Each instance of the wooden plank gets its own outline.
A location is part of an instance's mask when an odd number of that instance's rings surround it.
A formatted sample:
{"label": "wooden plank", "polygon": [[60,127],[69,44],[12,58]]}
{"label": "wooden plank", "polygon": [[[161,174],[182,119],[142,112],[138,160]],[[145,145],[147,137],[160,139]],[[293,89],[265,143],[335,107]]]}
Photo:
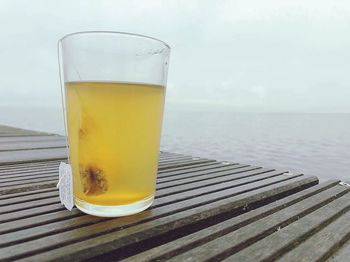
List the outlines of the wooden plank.
{"label": "wooden plank", "polygon": [[[271,173],[265,173],[253,178],[251,177],[231,181],[225,177],[228,180],[221,180],[220,182],[210,181],[202,181],[190,184],[185,186],[180,187],[173,187],[162,190],[158,190],[155,195],[164,194],[156,203],[154,203],[153,207],[176,202],[182,201],[194,197],[206,195],[206,194],[228,190],[232,193],[234,192],[234,188],[242,186],[249,184],[250,185],[259,186],[259,182],[262,181],[267,183],[271,183],[283,180],[281,172],[272,171]],[[289,178],[289,176],[285,176],[285,180]],[[276,177],[280,175],[282,177]],[[192,190],[188,190],[189,187]]]}
{"label": "wooden plank", "polygon": [[11,174],[0,174],[0,183],[7,181],[16,181],[16,180],[20,181],[23,179],[27,179],[41,177],[46,175],[57,176],[58,174],[58,166],[51,168],[41,171],[27,172],[23,172]]}
{"label": "wooden plank", "polygon": [[160,151],[159,158],[159,160],[163,161],[167,161],[182,160],[190,159],[195,160],[192,156],[187,155],[173,154],[175,153],[165,152],[167,153]]}
{"label": "wooden plank", "polygon": [[160,157],[160,162],[165,163],[169,163],[182,161],[189,160],[197,160],[195,159],[194,159],[190,156],[181,156],[179,157],[174,157],[166,158]]}
{"label": "wooden plank", "polygon": [[[41,187],[36,183],[41,176],[32,175],[32,177],[29,172],[27,179],[21,179],[21,177],[27,177],[22,175],[18,176],[18,179],[10,181],[5,179],[6,183],[7,181],[6,188],[4,183],[2,185],[0,188],[0,195],[2,195],[24,191],[36,190],[41,188],[54,187],[57,180],[57,174],[48,172],[44,172],[44,174],[50,173],[50,175],[46,175],[42,176],[43,180],[41,181],[54,181],[54,182],[46,183]],[[210,173],[217,172],[223,170],[240,168],[236,165],[232,166],[219,164],[215,166],[216,170],[212,169]],[[188,173],[189,170],[196,170],[196,168],[188,168],[191,166],[186,166],[183,170],[179,170],[170,172],[173,177],[177,175],[183,176],[187,171],[187,175],[190,176]],[[162,181],[162,175],[167,176],[167,173],[163,173],[159,175],[158,179]],[[242,170],[234,173],[239,173],[245,171]],[[195,175],[199,175],[201,173],[195,173]],[[0,181],[4,182],[5,181],[0,179]],[[205,167],[200,167],[202,169]],[[255,169],[254,167],[250,169]],[[33,173],[36,174],[38,173]]]}
{"label": "wooden plank", "polygon": [[160,158],[165,159],[169,159],[179,157],[183,157],[188,155],[186,155],[181,154],[170,152],[160,151]]}
{"label": "wooden plank", "polygon": [[[15,184],[15,180],[19,182],[16,184],[20,184],[29,183],[28,180],[40,178],[38,177],[47,177],[52,175],[52,177],[58,176],[56,171],[58,167],[58,163],[54,165],[57,167],[55,167],[49,168],[42,172],[30,172],[24,173],[22,172],[19,174],[8,176],[10,177],[6,179],[6,177],[0,175],[0,181],[4,183],[2,183],[3,188],[5,186],[4,182],[14,181],[13,182],[12,184]],[[183,174],[187,172],[185,168],[184,170],[179,170],[172,172],[171,173],[172,176]],[[220,167],[224,169],[228,169],[232,167],[230,166],[224,165],[218,164],[220,165],[215,165],[215,171],[218,171]],[[162,175],[167,175],[167,173],[163,173],[159,175],[159,178],[162,178]],[[235,169],[238,166],[234,166]],[[205,167],[201,167],[202,170]],[[191,170],[196,170],[194,169],[188,169]],[[39,175],[42,174],[42,176]],[[6,186],[8,186],[7,183]],[[185,166],[188,167],[190,166]]]}
{"label": "wooden plank", "polygon": [[[6,240],[11,241],[10,238],[16,238],[17,232],[24,233],[23,230],[33,228],[32,234],[40,234],[42,227],[40,226],[44,226],[49,223],[52,226],[48,232],[42,232],[49,235],[54,231],[53,228],[56,224],[52,224],[61,221],[65,221],[75,217],[86,216],[86,215],[75,208],[69,212],[61,206],[60,209],[56,209],[52,212],[43,213],[39,214],[34,217],[25,217],[18,220],[4,222],[0,230],[0,234],[5,234],[9,233],[14,232],[14,234],[10,234],[9,238],[1,240],[0,241],[4,241],[0,245],[1,246],[5,246]],[[24,238],[28,237],[22,234],[21,239],[26,239]],[[98,217],[88,216],[87,217],[99,219]],[[65,231],[66,228],[62,228],[61,230]],[[51,205],[54,206],[59,206],[57,205]],[[62,224],[57,224],[60,226]],[[70,223],[70,221],[67,222]]]}
{"label": "wooden plank", "polygon": [[294,204],[335,186],[339,183],[339,180],[332,180],[310,188],[297,193],[251,211],[206,228],[185,236],[147,250],[129,258],[124,261],[163,261],[171,258],[179,254],[197,247],[240,228],[274,213],[289,207]]}
{"label": "wooden plank", "polygon": [[47,205],[45,206],[22,210],[16,212],[15,214],[11,213],[1,215],[0,220],[1,223],[9,222],[11,221],[15,221],[31,217],[34,217],[34,221],[36,220],[35,216],[38,216],[42,214],[48,214],[53,212],[65,210],[68,211],[60,204],[50,204],[52,205]]}
{"label": "wooden plank", "polygon": [[0,152],[3,151],[9,151],[26,150],[35,149],[56,148],[65,148],[66,146],[66,141],[64,140],[58,139],[60,140],[44,141],[37,141],[33,142],[25,141],[17,142],[19,141],[13,142],[1,142],[0,145]]}
{"label": "wooden plank", "polygon": [[6,175],[2,178],[0,178],[0,189],[2,183],[12,183],[15,185],[23,184],[24,183],[28,183],[35,179],[41,178],[42,179],[46,179],[50,178],[51,180],[58,179],[58,171],[56,168],[54,172],[45,172],[42,174],[35,173],[33,174],[22,175],[14,177],[11,177],[6,179]]}
{"label": "wooden plank", "polygon": [[158,166],[158,170],[163,170],[176,167],[182,167],[191,165],[195,164],[204,163],[209,163],[209,162],[213,163],[218,161],[207,159],[197,159],[199,160],[195,160],[181,161],[168,164],[161,164],[161,162]]}
{"label": "wooden plank", "polygon": [[[181,182],[186,183],[192,181],[202,180],[208,177],[213,177],[212,173],[213,174],[219,171],[223,171],[227,170],[227,173],[218,173],[217,176],[221,176],[232,173],[232,170],[235,170],[234,173],[239,173],[243,172],[247,170],[251,170],[258,169],[257,167],[251,167],[231,166],[231,169],[227,166],[223,166],[221,165],[207,173],[203,172],[202,171],[203,175],[197,175],[201,173],[197,172],[193,178],[190,173],[178,172],[178,174],[173,174],[171,181],[167,176],[165,179],[161,175],[157,178],[161,181],[158,183],[166,183],[170,186],[168,182],[172,182],[177,185],[177,180],[184,180]],[[42,178],[49,178],[47,177],[58,178],[58,165],[54,166],[55,167],[45,169],[41,171],[23,172],[4,174],[0,174],[0,183],[13,182],[18,181],[18,184],[21,184],[21,182],[33,179]]]}
{"label": "wooden plank", "polygon": [[[0,185],[5,182],[12,181],[18,181],[27,180],[33,178],[43,177],[48,176],[58,176],[58,169],[59,163],[55,163],[54,165],[50,166],[45,165],[43,168],[27,169],[20,169],[20,171],[11,170],[7,172],[0,172]],[[199,170],[202,172],[194,172],[193,176],[202,177],[205,175],[210,176],[210,174],[215,173],[219,171],[231,170],[240,169],[237,173],[242,172],[246,170],[250,170],[257,169],[257,167],[250,167],[239,165],[230,166],[219,164],[215,165],[197,168],[192,168],[189,170]],[[158,175],[158,179],[161,179],[160,183],[165,183],[171,181],[179,180],[184,179],[188,179],[182,182],[185,183],[190,180],[195,178],[191,178],[190,172],[186,169],[182,169],[171,173],[172,177],[167,177],[168,173],[162,173]],[[188,169],[193,166],[187,166]]]}
{"label": "wooden plank", "polygon": [[[44,132],[35,131],[22,128],[9,126],[7,125],[0,125],[0,132],[7,131],[15,132],[20,131],[26,131],[30,133],[34,132],[38,133],[42,133]],[[49,133],[44,133],[47,134]]]}
{"label": "wooden plank", "polygon": [[30,142],[34,143],[37,142],[56,141],[66,141],[66,138],[62,136],[54,135],[40,135],[36,136],[22,136],[4,137],[0,137],[0,144],[11,143]]}
{"label": "wooden plank", "polygon": [[[18,168],[16,169],[15,167],[7,170],[0,170],[0,181],[2,182],[6,182],[3,180],[6,180],[18,177],[19,178],[23,178],[31,176],[40,177],[41,174],[53,173],[58,174],[58,167],[60,162],[53,162],[49,165],[44,162],[40,165],[34,167],[22,168]],[[214,167],[225,167],[224,165],[220,164],[219,164]],[[192,165],[190,166],[185,166],[188,167],[192,167]],[[164,175],[160,175],[161,178]]]}
{"label": "wooden plank", "polygon": [[56,187],[57,182],[57,178],[56,180],[43,182],[30,183],[26,184],[11,186],[5,187],[1,187],[0,190],[0,196],[3,195],[12,194],[22,192],[26,192],[31,191],[48,188]]}
{"label": "wooden plank", "polygon": [[49,170],[57,169],[61,161],[54,161],[56,162],[49,163],[45,162],[41,162],[41,164],[37,166],[19,167],[16,168],[12,167],[12,164],[7,170],[5,169],[0,169],[0,176],[9,176],[19,174],[23,174],[35,172],[43,172]]}
{"label": "wooden plank", "polygon": [[2,190],[2,188],[7,188],[13,186],[20,186],[30,184],[43,182],[54,181],[58,182],[58,177],[56,176],[52,177],[40,178],[31,178],[27,180],[14,181],[10,182],[5,182],[0,184],[0,190]]}
{"label": "wooden plank", "polygon": [[[0,248],[9,246],[33,239],[39,238],[48,235],[60,233],[69,230],[73,230],[77,228],[88,226],[110,220],[108,218],[89,216],[82,213],[75,209],[68,217],[65,213],[64,219],[59,221],[54,221],[48,225],[43,224],[36,226],[34,230],[30,227],[24,228],[20,231],[18,229],[18,224],[16,227],[16,231],[11,232],[2,234],[0,240]],[[6,228],[7,232],[9,232],[9,228]],[[50,215],[51,220],[52,222],[52,215]],[[60,212],[56,212],[55,215]]]}
{"label": "wooden plank", "polygon": [[29,196],[35,197],[35,195],[39,195],[42,193],[54,191],[58,190],[55,188],[45,188],[47,189],[42,189],[25,192],[13,193],[12,194],[0,195],[0,201],[2,200],[15,199],[13,200],[19,199],[19,201],[22,197]]}
{"label": "wooden plank", "polygon": [[204,163],[194,164],[190,166],[180,167],[169,168],[165,170],[158,170],[158,174],[163,174],[161,173],[176,171],[185,169],[194,168],[199,168],[203,167],[205,170],[209,165],[210,167],[206,169],[208,169],[211,167],[217,166],[222,166],[222,163],[218,162],[207,162],[209,163]]}
{"label": "wooden plank", "polygon": [[48,188],[46,189],[40,189],[26,192],[12,193],[4,195],[0,195],[0,200],[21,198],[21,197],[26,196],[39,194],[45,192],[57,190],[58,189],[52,189]]}
{"label": "wooden plank", "polygon": [[14,129],[9,129],[5,130],[5,129],[0,130],[0,137],[15,136],[39,136],[44,135],[48,136],[53,135],[55,134],[52,134],[41,132],[34,131],[21,129],[13,128]]}
{"label": "wooden plank", "polygon": [[187,172],[187,176],[183,174],[180,174],[176,177],[171,177],[174,179],[164,181],[165,179],[161,177],[158,178],[158,184],[157,189],[163,188],[167,188],[175,186],[179,184],[184,185],[189,184],[194,182],[207,181],[208,179],[212,179],[223,178],[223,177],[235,175],[235,177],[240,177],[239,174],[244,173],[243,176],[250,176],[250,174],[245,175],[247,170],[248,171],[253,171],[258,170],[258,174],[262,173],[265,171],[273,171],[273,169],[265,169],[253,167],[244,167],[238,168],[240,167],[233,168],[236,166],[231,166],[231,169],[228,169],[226,166],[219,169],[216,169],[213,173],[213,170],[209,170],[212,171],[205,174],[198,175],[192,176],[192,174]]}
{"label": "wooden plank", "polygon": [[41,135],[45,135],[49,136],[52,135],[52,134],[44,132],[41,132],[24,129],[18,128],[2,125],[0,125],[0,137],[3,136],[28,136]]}
{"label": "wooden plank", "polygon": [[0,126],[0,260],[42,261],[51,260],[99,260],[158,261],[169,260],[178,261],[227,260],[268,261],[278,259],[285,261],[308,260],[343,259],[347,253],[344,248],[349,246],[350,232],[349,226],[350,202],[349,187],[338,185],[338,181],[331,181],[315,186],[319,179],[272,169],[235,163],[223,162],[180,154],[161,152],[159,156],[157,186],[154,204],[148,210],[132,216],[111,219],[89,216],[74,208],[70,213],[60,203],[56,187],[57,179],[57,171],[60,161],[66,161],[65,137]]}
{"label": "wooden plank", "polygon": [[[17,162],[2,163],[2,164],[0,167],[0,169],[6,169],[11,167],[19,167],[34,166],[39,165],[43,163],[57,162],[58,161],[42,158],[44,159],[39,159],[34,161],[36,162],[26,162],[22,163],[21,161]],[[39,152],[39,153],[44,151],[40,150],[33,149],[33,150],[19,150],[20,154],[23,151],[24,153],[22,154],[26,154],[29,153],[25,151],[27,151],[36,153]],[[160,162],[161,164],[163,161],[167,161],[167,159],[163,160],[161,157]],[[193,158],[188,158],[188,162],[189,161],[193,160]],[[64,151],[63,149],[59,149],[58,151]],[[12,154],[16,154],[18,152],[12,152]],[[197,161],[197,162],[201,159],[196,159]],[[48,148],[47,150],[49,151],[50,149]],[[62,159],[66,159],[66,156],[65,158]],[[215,160],[210,160],[213,161]]]}
{"label": "wooden plank", "polygon": [[[274,233],[260,241],[237,253],[227,259],[227,261],[238,261],[241,259],[245,259],[249,258],[251,260],[257,259],[266,261],[271,260],[292,249],[296,243],[302,242],[308,237],[314,233],[346,212],[350,211],[350,194],[346,194],[337,199],[334,195],[335,200],[320,208],[307,216],[300,218],[291,224],[278,230]],[[338,186],[338,188],[342,188],[345,192],[349,192],[349,188]]]}
{"label": "wooden plank", "polygon": [[[177,212],[172,212],[166,216],[162,216],[142,224],[125,227],[126,222],[132,223],[131,218],[122,218],[110,221],[115,229],[111,233],[111,229],[107,230],[105,222],[94,225],[97,230],[90,230],[91,226],[80,229],[76,233],[70,232],[66,232],[67,236],[76,238],[76,240],[70,238],[69,247],[67,242],[62,242],[67,238],[62,238],[57,234],[50,237],[45,237],[36,241],[53,241],[50,249],[50,246],[39,248],[34,242],[23,244],[27,249],[14,253],[15,250],[6,250],[12,252],[10,253],[4,252],[7,257],[16,258],[34,255],[27,260],[38,261],[48,259],[84,259],[89,258],[107,253],[115,259],[119,259],[129,254],[130,250],[128,247],[134,250],[133,244],[138,243],[138,247],[146,248],[162,240],[161,236],[166,233],[169,236],[188,233],[194,225],[203,227],[219,219],[218,215],[229,212],[234,213],[240,211],[251,203],[268,202],[279,196],[300,190],[313,185],[318,182],[316,178],[298,178],[293,181],[282,182],[277,185],[269,186],[258,189],[254,192],[245,193],[236,198],[225,198],[218,201],[209,203],[207,202],[200,206],[194,206],[187,207],[186,202],[182,207],[183,211]],[[143,212],[137,217],[145,216],[147,212]],[[89,239],[87,239],[85,234],[90,234]],[[152,215],[157,215],[153,209]],[[167,207],[172,209],[172,204]],[[124,225],[122,230],[119,225]],[[28,244],[32,248],[28,249]],[[114,253],[109,253],[112,249]],[[53,250],[52,245],[56,246]],[[80,234],[84,233],[85,237]],[[37,255],[39,251],[41,254]]]}
{"label": "wooden plank", "polygon": [[[167,191],[162,195],[162,190],[157,191],[156,198],[155,202],[151,208],[152,209],[158,206],[164,206],[164,204],[168,204],[178,202],[179,200],[183,201],[189,199],[193,199],[192,203],[195,201],[202,204],[203,200],[202,201],[201,197],[204,191],[206,195],[209,195],[206,200],[206,201],[210,200],[211,196],[222,195],[226,196],[226,194],[232,195],[236,195],[249,190],[254,190],[259,183],[255,180],[251,180],[251,184],[247,185],[248,181],[246,181],[243,183],[231,183],[230,186],[236,188],[231,188],[231,190],[226,190],[230,187],[223,188],[222,191],[218,194],[221,188],[214,188],[209,191],[206,191],[206,188],[199,188],[195,185],[193,185],[192,191],[185,194],[178,191],[182,188],[173,188],[171,192]],[[36,214],[36,206],[40,206],[41,206],[41,201],[39,201],[39,205],[37,203],[37,201],[31,201],[30,206],[28,202],[18,204],[13,207],[4,206],[6,211],[9,207],[12,212],[16,212],[14,219],[22,218],[17,211],[27,209],[29,205],[33,214]],[[267,179],[263,182],[267,185],[283,180],[282,178],[274,179]],[[11,218],[11,214],[7,216],[6,215],[5,219]],[[26,217],[28,217],[29,213],[25,213]],[[50,199],[51,202],[55,201],[55,199]],[[178,208],[182,208],[181,204]],[[167,196],[167,197],[162,198],[162,196]],[[191,188],[188,188],[189,191]],[[169,195],[172,193],[170,197]],[[194,198],[197,197],[197,199]]]}
{"label": "wooden plank", "polygon": [[59,164],[62,160],[44,160],[42,161],[31,162],[25,163],[16,163],[0,165],[0,171],[1,173],[15,171],[15,172],[19,172],[23,170],[28,170],[39,169],[47,167],[58,166]]}
{"label": "wooden plank", "polygon": [[282,256],[279,259],[286,262],[298,261],[302,262],[315,261],[324,261],[327,259],[345,243],[350,239],[350,212],[348,211],[333,222],[320,231],[303,242],[298,246]]}
{"label": "wooden plank", "polygon": [[197,159],[193,159],[195,158],[184,156],[186,157],[175,157],[167,158],[159,157],[159,162],[162,163],[166,164],[167,163],[171,164],[171,163],[184,161],[199,160]]}
{"label": "wooden plank", "polygon": [[60,203],[60,199],[56,196],[51,197],[47,197],[43,199],[38,199],[25,202],[18,203],[16,204],[8,205],[0,207],[0,215],[5,214],[12,213],[10,212],[15,212],[28,209],[32,209],[32,208],[44,206],[57,203]]}
{"label": "wooden plank", "polygon": [[65,159],[66,157],[66,149],[64,148],[54,148],[52,149],[44,149],[26,150],[10,151],[6,151],[0,152],[0,162],[1,164],[5,164],[17,162],[41,161],[46,160],[52,160]]}
{"label": "wooden plank", "polygon": [[[58,189],[54,189],[50,190],[46,189],[44,190],[40,190],[35,193],[25,195],[23,192],[16,196],[14,196],[14,194],[9,198],[0,199],[0,208],[4,206],[9,206],[10,204],[12,209],[15,203],[16,204],[29,202],[37,200],[46,199],[44,198],[54,197],[58,198]],[[31,205],[31,202],[27,204]]]}
{"label": "wooden plank", "polygon": [[[201,170],[206,170],[213,169],[218,167],[222,167],[224,166],[222,163],[218,162],[207,162],[205,163],[200,163],[198,164],[196,163],[189,166],[177,167],[172,168],[168,168],[165,170],[158,170],[158,176],[166,177],[167,176],[172,176],[173,172],[177,175],[178,171],[183,172],[188,172],[188,173],[193,171],[193,172]],[[233,164],[229,166],[236,165],[237,164]],[[162,174],[165,173],[167,174]]]}
{"label": "wooden plank", "polygon": [[[162,199],[156,202],[153,207],[166,204],[174,201],[174,194],[182,193],[180,197],[179,195],[175,200],[187,199],[191,196],[195,196],[197,191],[198,192],[206,191],[206,193],[214,192],[218,190],[223,190],[227,188],[231,188],[277,176],[284,172],[267,172],[268,170],[258,169],[258,170],[243,173],[246,175],[239,177],[236,176],[231,179],[227,176],[218,178],[210,179],[204,181],[194,182],[189,184],[183,185],[180,183],[176,185],[179,187],[174,187],[162,189],[158,189],[156,193],[156,197],[162,197]],[[42,199],[42,197],[35,199],[31,195],[32,200],[24,201],[17,203],[11,202],[10,207],[8,201],[0,201],[0,206],[3,205],[3,207],[0,207],[0,214],[12,212],[44,205],[45,204],[49,204],[58,203],[59,201],[57,194],[49,193],[45,199]],[[252,178],[248,176],[260,175],[256,178]],[[225,182],[225,186],[217,185]]]}
{"label": "wooden plank", "polygon": [[339,250],[330,257],[327,261],[332,262],[341,262],[348,261],[350,256],[350,241],[349,241],[342,246],[341,246],[340,250]]}
{"label": "wooden plank", "polygon": [[175,156],[171,155],[165,156],[164,155],[162,152],[159,156],[159,160],[166,161],[171,161],[185,159],[194,159],[190,156],[180,155],[181,156],[173,155]]}
{"label": "wooden plank", "polygon": [[[169,173],[164,173],[159,175],[159,184],[165,183],[171,185],[168,183],[175,182],[180,180],[184,183],[196,180],[200,180],[204,179],[208,177],[230,175],[228,174],[239,173],[252,170],[259,169],[259,167],[240,165],[233,165],[229,166],[225,165],[218,165],[214,168],[206,169],[197,171],[193,171],[189,172],[185,170],[186,171],[180,171],[172,172],[170,176]],[[220,171],[221,173],[217,173]]]}
{"label": "wooden plank", "polygon": [[[35,149],[31,149],[11,151],[0,151],[0,164],[4,165],[5,164],[29,162],[34,161],[53,160],[62,159],[66,159],[67,149],[63,147],[61,148],[55,148]],[[171,167],[184,166],[193,163],[197,163],[214,162],[214,160],[204,159],[203,158],[194,160],[189,157],[187,161],[176,160],[172,161],[167,164],[165,163],[163,167],[161,164],[161,168],[163,169]]]}
{"label": "wooden plank", "polygon": [[[228,170],[231,172],[222,172],[223,169],[223,171],[227,171],[229,167],[230,166],[220,166],[223,168],[219,169],[215,169],[215,172],[211,173],[210,174],[205,176],[201,176],[200,178],[196,177],[195,178],[189,177],[189,179],[183,178],[175,181],[171,181],[167,183],[162,183],[162,177],[158,178],[157,183],[157,189],[167,188],[180,185],[187,185],[191,183],[189,182],[198,182],[207,179],[211,180],[220,177],[230,175],[234,175],[236,176],[232,179],[237,179],[253,175],[264,173],[264,169],[259,170],[259,172],[254,172],[256,173],[252,174],[249,172],[244,172],[247,171],[255,170],[258,168],[251,168],[247,169],[247,168],[236,170],[239,169],[235,166],[231,166],[231,170]],[[10,203],[14,203],[14,200],[17,198],[12,194],[11,196]],[[28,199],[33,198],[35,198],[32,193],[26,194],[24,194],[29,196]],[[10,197],[0,197],[0,207],[1,205],[1,199],[8,199]],[[23,200],[27,198],[21,198],[16,201],[22,202],[26,202]],[[53,173],[52,176],[57,176],[57,173]],[[37,194],[41,194],[42,190],[40,190]],[[17,195],[24,196],[21,193]],[[35,176],[35,178],[40,177],[40,174],[39,176]],[[4,180],[0,180],[1,183]]]}
{"label": "wooden plank", "polygon": [[[208,259],[219,260],[226,258],[242,249],[242,251],[229,258],[229,261],[261,261],[265,259],[264,253],[273,252],[276,248],[268,239],[270,234],[294,222],[299,220],[319,208],[331,202],[332,208],[341,207],[340,210],[344,208],[350,207],[350,203],[346,204],[344,203],[349,200],[349,189],[339,186],[335,186],[320,193],[293,205],[286,209],[281,210],[241,228],[215,239],[196,248],[190,250],[172,258],[170,261],[184,261],[192,258],[200,261]],[[292,237],[284,235],[286,240],[290,240]],[[272,244],[263,248],[262,243],[268,244]],[[324,208],[321,213],[326,215]],[[279,245],[275,241],[274,245]],[[264,241],[260,240],[264,237]]]}
{"label": "wooden plank", "polygon": [[0,132],[9,130],[13,130],[14,132],[18,130],[22,130],[22,129],[6,125],[0,125]]}
{"label": "wooden plank", "polygon": [[[272,172],[268,173],[268,171],[273,171],[266,169],[256,169],[250,171],[246,169],[246,172],[236,173],[231,173],[231,177],[227,176],[223,177],[217,176],[208,177],[208,179],[204,180],[193,180],[190,184],[189,182],[185,183],[181,181],[177,181],[177,183],[172,182],[171,185],[163,184],[157,184],[157,190],[158,194],[163,196],[171,194],[177,191],[183,192],[192,189],[210,185],[214,185],[226,182],[235,181],[233,180],[240,180],[237,185],[247,183],[246,181],[258,181],[270,177],[278,175],[284,172]],[[32,194],[26,196],[22,196],[19,198],[13,197],[9,199],[8,198],[2,201],[0,200],[0,206],[6,206],[12,204],[11,208],[15,210],[16,203],[24,203],[24,206],[28,205],[25,202],[56,196],[59,194],[56,192],[43,193],[40,191],[37,196]],[[260,175],[266,173],[268,174],[264,176],[259,176],[257,179],[241,180],[239,179]],[[232,183],[230,184],[226,184],[226,186],[230,186]],[[29,203],[32,208],[33,204]],[[1,207],[0,210],[1,213]]]}
{"label": "wooden plank", "polygon": [[[18,137],[29,136],[27,137],[34,136],[41,136],[44,134],[31,133],[23,132],[19,132],[17,133],[6,133],[0,134],[0,138],[15,137],[13,138]],[[53,133],[52,135],[54,135]]]}
{"label": "wooden plank", "polygon": [[10,131],[2,131],[4,132],[0,132],[0,137],[11,137],[22,136],[40,136],[45,135],[49,136],[50,135],[55,135],[53,134],[39,133],[35,131],[18,131],[14,132]]}
{"label": "wooden plank", "polygon": [[[31,170],[35,168],[50,167],[54,166],[58,166],[61,161],[68,161],[65,159],[60,159],[58,160],[44,160],[35,162],[23,163],[18,163],[6,164],[0,165],[0,174],[5,172],[6,173],[11,171],[12,170],[14,172],[18,172],[22,170]],[[200,165],[204,165],[208,163],[206,162],[204,163],[197,164]],[[160,159],[160,163],[163,163],[163,160]],[[178,169],[181,169],[181,167],[178,167]]]}

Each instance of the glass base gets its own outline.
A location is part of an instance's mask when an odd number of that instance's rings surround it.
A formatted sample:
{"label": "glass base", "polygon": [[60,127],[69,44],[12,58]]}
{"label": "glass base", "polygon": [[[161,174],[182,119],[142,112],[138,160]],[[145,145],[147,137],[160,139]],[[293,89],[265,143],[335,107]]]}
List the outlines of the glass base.
{"label": "glass base", "polygon": [[130,204],[126,205],[106,206],[96,205],[88,203],[75,197],[75,206],[84,213],[89,214],[94,216],[105,217],[117,217],[126,216],[138,213],[146,209],[151,206],[154,200],[154,195],[150,196],[140,201]]}

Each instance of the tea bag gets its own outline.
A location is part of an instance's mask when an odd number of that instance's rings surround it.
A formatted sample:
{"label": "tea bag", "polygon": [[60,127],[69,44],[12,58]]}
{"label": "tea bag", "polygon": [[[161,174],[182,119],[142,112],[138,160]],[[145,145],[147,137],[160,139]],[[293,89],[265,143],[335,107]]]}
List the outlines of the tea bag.
{"label": "tea bag", "polygon": [[[79,170],[83,187],[84,194],[89,196],[98,195],[102,194],[106,192],[108,188],[108,184],[102,169],[93,164],[81,165],[83,164],[79,165]],[[87,156],[88,152],[89,152],[95,148],[93,137],[90,136],[90,131],[94,129],[94,122],[92,117],[82,110],[81,112],[79,130],[78,137],[79,135],[79,145],[84,149],[79,152],[86,154],[80,156],[82,158],[86,161],[90,161]]]}
{"label": "tea bag", "polygon": [[70,212],[74,206],[73,189],[73,183],[72,170],[70,165],[63,162],[61,162],[59,168],[59,180],[57,186],[59,190],[59,195],[62,206],[63,204]]}
{"label": "tea bag", "polygon": [[108,184],[106,179],[103,173],[103,170],[100,169],[95,166],[91,165],[87,166],[80,165],[79,171],[81,176],[81,179],[83,186],[84,193],[89,196],[98,195],[105,193],[108,189]]}

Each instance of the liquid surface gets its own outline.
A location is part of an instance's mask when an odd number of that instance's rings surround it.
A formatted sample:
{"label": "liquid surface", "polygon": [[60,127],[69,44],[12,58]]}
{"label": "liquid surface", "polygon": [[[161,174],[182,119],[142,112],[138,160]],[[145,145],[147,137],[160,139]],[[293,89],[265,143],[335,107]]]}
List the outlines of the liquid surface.
{"label": "liquid surface", "polygon": [[68,133],[70,156],[74,180],[74,195],[81,200],[97,205],[121,205],[133,203],[154,194],[155,186],[164,100],[164,87],[155,85],[109,82],[69,82],[65,84],[66,94],[67,116]]}

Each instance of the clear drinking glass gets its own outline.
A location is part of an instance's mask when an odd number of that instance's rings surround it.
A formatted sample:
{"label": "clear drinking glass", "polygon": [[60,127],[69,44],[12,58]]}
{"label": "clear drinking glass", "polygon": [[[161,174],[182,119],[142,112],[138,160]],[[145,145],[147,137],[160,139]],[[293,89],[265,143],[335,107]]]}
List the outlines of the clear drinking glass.
{"label": "clear drinking glass", "polygon": [[67,35],[59,41],[59,55],[64,109],[65,113],[66,131],[68,137],[69,159],[73,174],[74,196],[75,205],[82,211],[89,214],[108,217],[123,216],[137,213],[149,207],[153,202],[155,191],[160,140],[170,47],[162,41],[149,37],[134,34],[115,32],[80,32]]}

